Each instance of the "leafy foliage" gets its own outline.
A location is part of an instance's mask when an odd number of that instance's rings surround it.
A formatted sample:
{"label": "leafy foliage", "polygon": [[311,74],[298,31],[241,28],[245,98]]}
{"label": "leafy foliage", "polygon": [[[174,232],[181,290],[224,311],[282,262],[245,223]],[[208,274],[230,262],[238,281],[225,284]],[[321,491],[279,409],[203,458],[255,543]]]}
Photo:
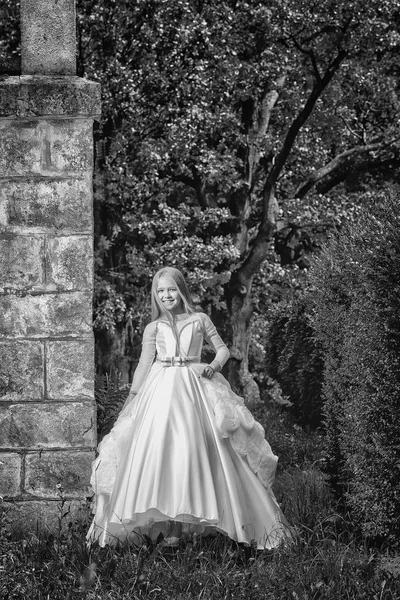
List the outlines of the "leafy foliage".
{"label": "leafy foliage", "polygon": [[315,308],[314,327],[325,353],[324,395],[330,469],[354,513],[362,524],[364,532],[372,537],[398,541],[400,506],[399,502],[400,422],[399,404],[400,326],[398,311],[398,296],[400,276],[400,249],[398,195],[377,199],[375,209],[364,216],[357,226],[345,231],[332,241],[322,254],[313,275]]}
{"label": "leafy foliage", "polygon": [[[264,320],[257,306],[260,289],[270,282],[268,265],[276,262],[269,243],[277,226],[284,233],[277,247],[279,254],[307,269],[306,254],[319,244],[319,237],[336,222],[353,216],[360,189],[374,185],[372,177],[393,178],[393,166],[398,164],[398,73],[394,57],[399,48],[398,11],[392,2],[312,2],[308,0],[283,2],[180,0],[170,3],[159,0],[78,0],[79,72],[103,84],[103,120],[97,133],[96,192],[96,236],[97,264],[95,321],[102,349],[113,340],[117,363],[129,349],[130,360],[137,358],[137,332],[142,329],[148,314],[146,295],[149,277],[161,263],[177,264],[187,273],[204,308],[214,313],[240,353],[246,366],[252,311],[258,324]],[[339,186],[352,187],[351,202]],[[282,211],[277,221],[274,215],[277,201]]]}
{"label": "leafy foliage", "polygon": [[95,391],[97,410],[97,434],[100,441],[103,436],[108,433],[116,420],[122,408],[124,403],[128,396],[130,386],[124,385],[121,380],[120,373],[117,372],[114,376],[109,375],[103,376],[97,376],[95,382]]}
{"label": "leafy foliage", "polygon": [[20,62],[19,58],[20,50],[20,4],[19,0],[3,0],[0,6],[0,74],[19,74],[20,68]]}
{"label": "leafy foliage", "polygon": [[323,403],[322,393],[324,362],[324,355],[322,349],[315,339],[310,317],[310,301],[305,297],[289,304],[276,314],[270,325],[268,344],[266,350],[266,363],[269,374],[278,381],[284,394],[288,396],[292,404],[292,410],[298,421],[307,426],[316,427],[321,426]]}
{"label": "leafy foliage", "polygon": [[[148,317],[148,278],[161,263],[176,261],[195,284],[199,302],[215,316],[235,348],[238,363],[247,369],[249,361],[256,369],[263,362],[257,355],[264,342],[249,343],[251,330],[265,338],[265,322],[274,299],[258,301],[263,289],[278,289],[271,240],[278,228],[275,247],[285,269],[310,267],[307,254],[315,250],[327,229],[356,216],[357,206],[380,181],[398,179],[399,147],[399,61],[399,7],[391,1],[342,0],[257,2],[253,0],[178,0],[173,3],[157,0],[78,0],[78,72],[103,84],[103,118],[96,132],[95,212],[96,222],[96,275],[95,314],[100,372],[127,362],[130,371],[137,358],[141,331]],[[15,57],[19,50],[18,2],[4,0],[2,7],[0,56]]]}

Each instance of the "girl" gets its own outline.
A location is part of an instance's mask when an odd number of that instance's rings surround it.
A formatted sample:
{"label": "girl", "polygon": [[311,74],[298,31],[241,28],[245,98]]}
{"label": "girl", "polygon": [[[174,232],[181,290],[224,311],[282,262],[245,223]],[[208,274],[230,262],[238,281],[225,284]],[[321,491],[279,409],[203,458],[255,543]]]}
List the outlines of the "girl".
{"label": "girl", "polygon": [[[288,533],[287,525],[271,489],[276,468],[277,458],[264,438],[264,431],[219,372],[229,357],[229,352],[207,315],[195,310],[184,277],[178,269],[166,267],[157,272],[152,283],[152,322],[145,328],[141,355],[128,398],[112,430],[99,445],[99,454],[93,465],[91,484],[95,494],[95,515],[88,533],[88,541],[97,540],[101,546],[128,538],[138,544],[145,534],[155,541],[161,532],[167,542],[174,545],[182,534],[193,532],[206,534],[218,531],[239,542],[256,543],[258,548],[274,548]],[[201,362],[203,339],[215,350],[215,359],[208,365]]]}

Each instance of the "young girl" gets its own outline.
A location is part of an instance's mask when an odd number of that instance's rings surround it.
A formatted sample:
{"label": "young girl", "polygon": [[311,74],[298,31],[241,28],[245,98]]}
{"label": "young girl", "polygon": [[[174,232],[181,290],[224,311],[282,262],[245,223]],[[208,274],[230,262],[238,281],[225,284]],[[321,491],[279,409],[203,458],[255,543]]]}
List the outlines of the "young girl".
{"label": "young girl", "polygon": [[[239,542],[256,543],[258,548],[274,548],[288,533],[287,525],[271,489],[276,468],[277,458],[264,438],[264,431],[219,372],[229,357],[229,352],[207,315],[195,310],[183,275],[177,269],[166,267],[157,272],[153,280],[151,297],[153,321],[145,328],[141,355],[128,398],[112,430],[99,445],[99,454],[93,465],[91,484],[95,494],[95,515],[88,533],[89,541],[97,540],[101,546],[128,538],[138,544],[145,534],[154,540],[162,533],[167,542],[173,544],[181,535],[194,532],[206,534],[218,531]],[[203,339],[215,350],[215,359],[208,365],[201,362]]]}

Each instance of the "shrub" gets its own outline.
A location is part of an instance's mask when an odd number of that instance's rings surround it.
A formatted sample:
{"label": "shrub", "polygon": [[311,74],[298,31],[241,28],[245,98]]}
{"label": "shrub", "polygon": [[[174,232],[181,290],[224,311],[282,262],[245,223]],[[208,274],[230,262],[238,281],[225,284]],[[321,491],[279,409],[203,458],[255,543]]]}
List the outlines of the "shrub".
{"label": "shrub", "polygon": [[289,397],[292,407],[293,415],[301,424],[315,428],[321,425],[322,412],[323,355],[321,345],[315,340],[313,329],[310,322],[310,311],[312,304],[306,295],[288,304],[283,311],[277,313],[271,324],[266,352],[267,369],[270,376],[278,381],[284,395]]}
{"label": "shrub", "polygon": [[391,196],[377,203],[373,212],[364,215],[356,226],[344,230],[327,245],[317,262],[312,277],[315,307],[313,326],[324,351],[325,359],[323,392],[327,434],[328,463],[332,481],[339,487],[366,535],[398,543],[400,528],[400,418],[400,310],[400,213],[397,201]]}
{"label": "shrub", "polygon": [[109,432],[117,418],[129,393],[130,385],[123,383],[120,373],[116,372],[109,374],[96,376],[95,385],[95,394],[97,410],[97,432],[100,440],[103,436]]}

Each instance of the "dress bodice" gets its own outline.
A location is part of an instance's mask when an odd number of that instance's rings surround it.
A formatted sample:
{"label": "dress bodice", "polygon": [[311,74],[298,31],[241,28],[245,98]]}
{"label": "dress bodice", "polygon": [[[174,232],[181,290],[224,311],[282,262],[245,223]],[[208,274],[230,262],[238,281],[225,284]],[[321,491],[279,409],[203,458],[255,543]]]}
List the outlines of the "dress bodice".
{"label": "dress bodice", "polygon": [[142,345],[142,350],[138,366],[135,372],[131,389],[131,393],[137,393],[145,379],[155,359],[178,356],[189,359],[193,362],[200,362],[204,339],[211,345],[216,355],[210,365],[215,371],[219,371],[229,358],[229,351],[217,332],[209,317],[204,313],[194,313],[175,321],[179,340],[179,348],[170,323],[165,319],[159,319],[150,323],[144,330]]}
{"label": "dress bodice", "polygon": [[178,356],[185,358],[196,359],[200,362],[204,336],[202,323],[197,316],[193,315],[182,321],[176,322],[179,342],[179,347],[169,322],[159,321],[157,326],[156,339],[156,350],[157,358],[163,358],[167,356],[171,357]]}

